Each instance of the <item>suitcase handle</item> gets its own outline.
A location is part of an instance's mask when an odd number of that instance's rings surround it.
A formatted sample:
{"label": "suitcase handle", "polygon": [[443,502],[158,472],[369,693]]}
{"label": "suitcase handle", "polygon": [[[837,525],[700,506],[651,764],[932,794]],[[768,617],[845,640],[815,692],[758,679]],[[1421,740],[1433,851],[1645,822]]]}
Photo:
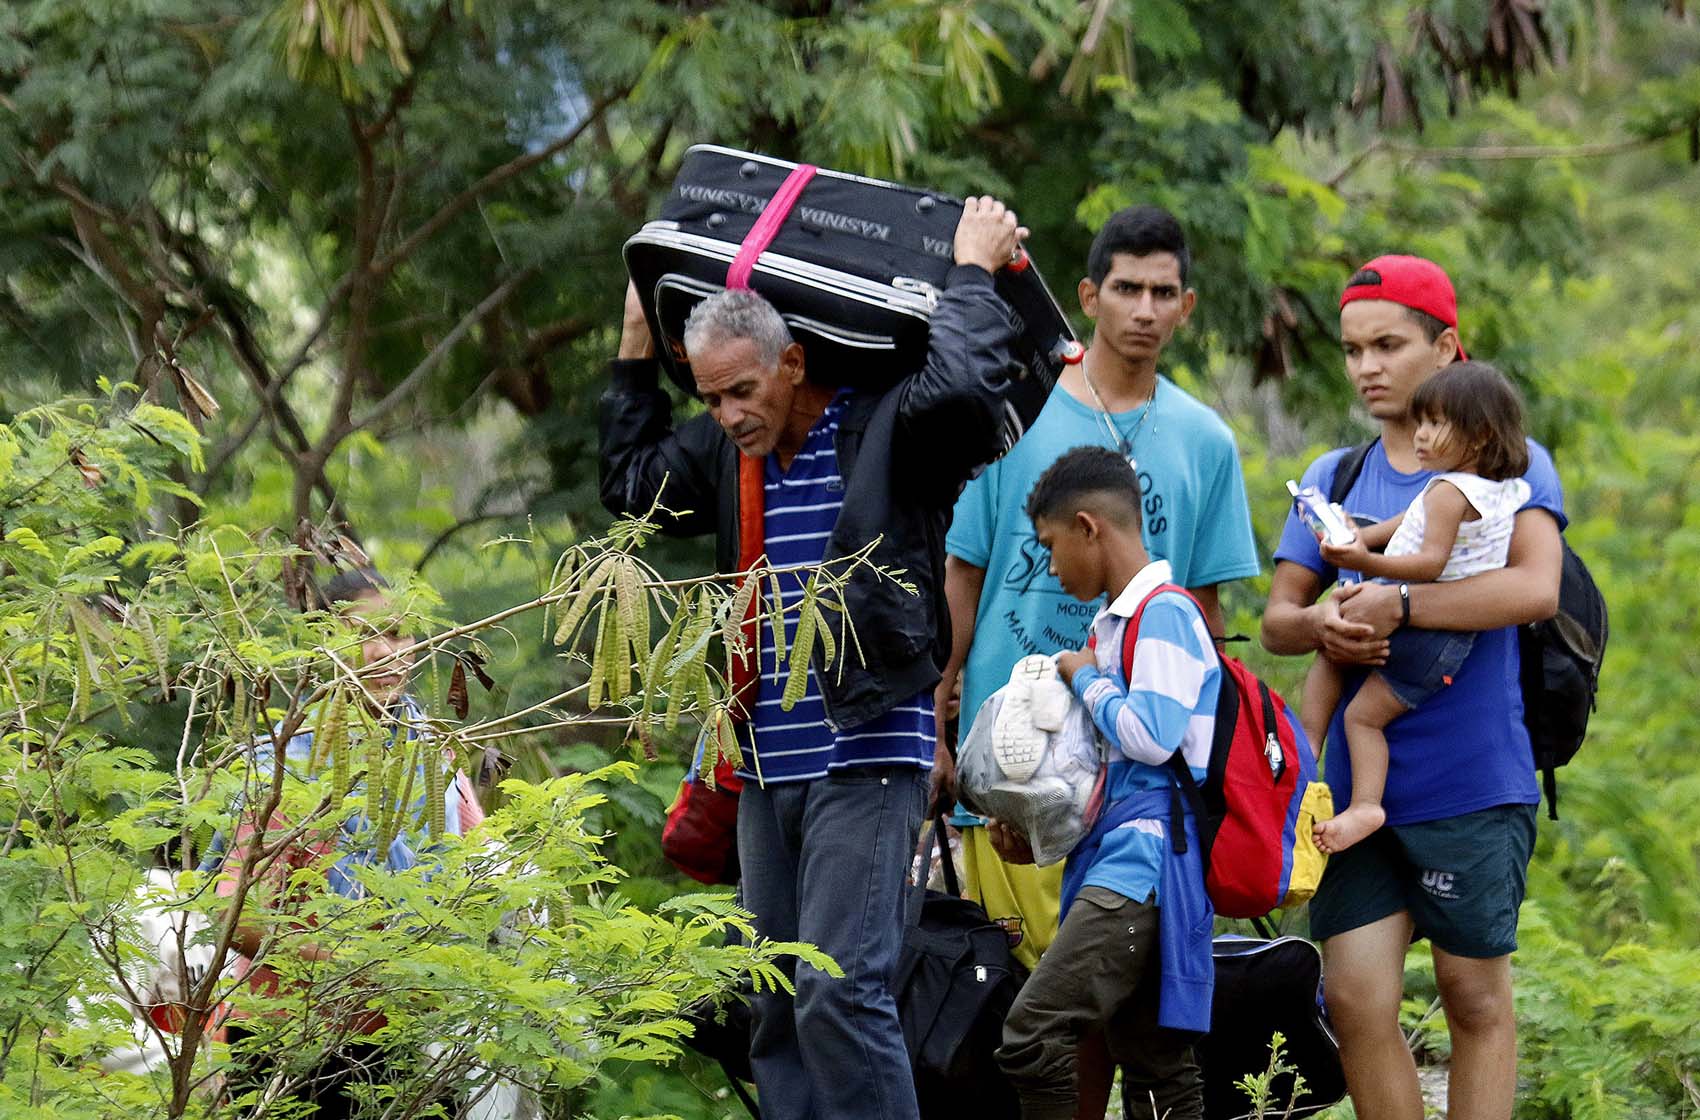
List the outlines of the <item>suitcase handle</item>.
{"label": "suitcase handle", "polygon": [[1077,340],[1069,338],[1061,338],[1052,349],[1051,354],[1052,359],[1066,365],[1076,365],[1082,362],[1087,352],[1085,346]]}
{"label": "suitcase handle", "polygon": [[765,206],[728,269],[725,286],[729,289],[747,289],[757,259],[768,249],[808,183],[819,169],[815,165],[801,164],[794,168]]}

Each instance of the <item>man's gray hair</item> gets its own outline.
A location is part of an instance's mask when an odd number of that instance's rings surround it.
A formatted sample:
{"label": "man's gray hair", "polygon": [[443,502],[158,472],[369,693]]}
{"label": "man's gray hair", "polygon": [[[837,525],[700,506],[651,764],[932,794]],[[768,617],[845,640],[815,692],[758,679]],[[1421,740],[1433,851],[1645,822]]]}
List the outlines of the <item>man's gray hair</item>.
{"label": "man's gray hair", "polygon": [[763,363],[776,366],[782,352],[794,341],[787,325],[772,304],[755,292],[747,289],[732,289],[719,292],[698,303],[686,319],[683,340],[687,355],[696,353],[701,348],[736,339],[747,339],[755,343]]}

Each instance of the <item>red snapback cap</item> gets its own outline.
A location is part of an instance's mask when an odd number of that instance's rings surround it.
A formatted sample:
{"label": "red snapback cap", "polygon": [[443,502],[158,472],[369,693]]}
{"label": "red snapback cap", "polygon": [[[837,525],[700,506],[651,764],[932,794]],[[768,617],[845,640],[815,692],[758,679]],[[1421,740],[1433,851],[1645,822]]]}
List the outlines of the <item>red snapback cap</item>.
{"label": "red snapback cap", "polygon": [[[1426,313],[1456,330],[1458,323],[1455,289],[1446,272],[1437,264],[1424,258],[1406,255],[1391,254],[1378,257],[1366,263],[1353,274],[1352,282],[1342,291],[1340,307],[1357,300],[1386,300]],[[1460,341],[1457,358],[1464,360],[1466,356]]]}

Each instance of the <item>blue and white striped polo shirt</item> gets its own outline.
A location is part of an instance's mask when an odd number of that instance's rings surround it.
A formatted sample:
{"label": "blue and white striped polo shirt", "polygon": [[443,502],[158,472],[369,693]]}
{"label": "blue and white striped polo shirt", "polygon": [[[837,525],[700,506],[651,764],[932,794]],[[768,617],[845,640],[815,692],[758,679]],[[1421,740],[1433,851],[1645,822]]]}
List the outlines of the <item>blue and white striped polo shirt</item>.
{"label": "blue and white striped polo shirt", "polygon": [[[780,706],[789,665],[778,666],[771,621],[764,617],[761,634],[759,698],[752,723],[754,747],[747,755],[741,776],[770,783],[815,779],[843,767],[867,765],[932,765],[935,737],[932,692],[924,691],[870,722],[835,731],[826,724],[826,711],[812,665],[805,694],[787,713]],[[844,484],[839,474],[834,441],[847,394],[840,392],[813,426],[787,471],[781,471],[775,455],[765,461],[764,512],[765,551],[770,564],[780,572],[781,593],[789,609],[801,601],[809,570],[824,560],[827,541],[842,506]],[[835,637],[844,636],[841,613],[822,609]],[[798,616],[786,614],[787,654],[794,646]],[[853,644],[840,639],[838,655],[856,657]]]}
{"label": "blue and white striped polo shirt", "polygon": [[[1177,750],[1198,780],[1203,781],[1213,740],[1221,667],[1210,632],[1198,607],[1185,594],[1169,590],[1153,596],[1141,617],[1130,673],[1124,675],[1122,659],[1126,629],[1142,602],[1173,576],[1168,560],[1150,561],[1093,621],[1095,666],[1084,666],[1075,672],[1072,685],[1106,741],[1116,748],[1109,761],[1105,799],[1108,806],[1145,791],[1169,789],[1173,780],[1165,764]],[[1168,829],[1167,819],[1140,818],[1128,821],[1106,836],[1081,884],[1101,886],[1127,898],[1157,902]]]}

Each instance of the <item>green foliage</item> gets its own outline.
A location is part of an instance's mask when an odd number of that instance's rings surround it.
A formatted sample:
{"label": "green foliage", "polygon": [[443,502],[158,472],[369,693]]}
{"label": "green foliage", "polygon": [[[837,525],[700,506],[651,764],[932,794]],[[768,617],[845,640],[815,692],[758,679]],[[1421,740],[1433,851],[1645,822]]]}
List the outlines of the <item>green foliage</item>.
{"label": "green foliage", "polygon": [[[1092,231],[1118,204],[1160,200],[1176,210],[1193,241],[1199,311],[1166,357],[1166,373],[1220,409],[1239,438],[1258,538],[1272,548],[1287,506],[1282,485],[1323,448],[1368,434],[1339,369],[1332,302],[1353,265],[1383,250],[1435,255],[1458,280],[1465,342],[1515,376],[1567,485],[1571,541],[1593,566],[1613,608],[1614,636],[1594,735],[1562,782],[1564,820],[1543,823],[1517,976],[1525,1077],[1519,1116],[1691,1115],[1692,1046],[1661,1009],[1699,1003],[1689,950],[1700,904],[1689,682],[1696,669],[1696,369],[1700,283],[1692,266],[1700,33],[1678,4],[1437,2],[1017,3],[469,3],[464,0],[41,0],[0,14],[0,642],[6,929],[0,973],[5,1052],[40,1055],[25,1091],[6,1064],[0,1109],[52,1100],[65,1115],[159,1112],[154,1083],[108,1076],[94,1104],[84,1060],[131,1017],[111,1004],[99,915],[131,909],[143,855],[167,839],[205,841],[242,776],[208,779],[208,759],[278,718],[331,719],[318,688],[353,697],[353,678],[321,654],[357,645],[329,619],[298,616],[280,595],[297,519],[338,521],[392,578],[420,566],[444,595],[404,594],[414,633],[537,604],[432,650],[416,680],[425,710],[474,771],[499,750],[513,765],[511,836],[525,837],[532,788],[568,796],[622,878],[617,891],[644,915],[685,887],[659,858],[657,827],[702,721],[718,729],[728,589],[672,582],[709,570],[704,547],[620,541],[651,601],[647,657],[627,570],[625,607],[577,584],[605,550],[594,482],[595,404],[622,283],[618,245],[653,208],[687,143],[714,140],[966,193],[1006,191],[1034,231],[1033,251],[1066,306]],[[580,1112],[725,1115],[726,1104],[648,1061],[602,1065],[570,1094]],[[1448,1053],[1427,956],[1411,957],[1406,1023],[1426,1061]],[[492,685],[470,689],[466,720],[446,718],[459,652],[477,652]],[[1254,635],[1268,577],[1224,589],[1232,631]],[[625,922],[601,880],[575,887],[573,915]],[[371,733],[327,760],[336,787],[359,779]],[[1291,694],[1304,666],[1253,652],[1253,661]],[[95,371],[127,370],[147,395],[90,384]],[[828,597],[814,628],[855,649]],[[663,760],[626,777],[633,736]],[[43,840],[58,816],[80,860]],[[573,608],[586,635],[550,640]],[[413,762],[391,762],[396,801]]]}
{"label": "green foliage", "polygon": [[1276,1030],[1271,1034],[1268,1063],[1264,1070],[1247,1074],[1236,1081],[1235,1085],[1245,1094],[1248,1108],[1243,1116],[1251,1120],[1261,1120],[1291,1116],[1294,1109],[1306,1097],[1307,1087],[1303,1074],[1286,1058],[1284,1034]]}
{"label": "green foliage", "polygon": [[1519,1116],[1586,1119],[1696,1116],[1695,1071],[1700,1068],[1700,1033],[1692,1014],[1693,1001],[1700,988],[1700,956],[1691,945],[1649,945],[1637,931],[1624,931],[1603,953],[1552,925],[1545,906],[1537,902],[1525,906],[1520,927],[1519,972],[1538,978],[1518,992],[1517,1015],[1526,1058],[1519,1098]]}
{"label": "green foliage", "polygon": [[[304,531],[298,545],[224,524],[158,529],[149,497],[177,494],[171,468],[200,454],[199,438],[186,419],[116,386],[105,399],[39,407],[0,427],[0,685],[6,700],[0,730],[0,898],[0,1112],[30,1109],[71,1116],[285,1115],[291,1091],[353,1030],[399,1054],[380,1092],[389,1116],[425,1115],[431,1099],[509,1079],[556,1098],[589,1092],[605,1063],[655,1065],[677,1057],[686,1008],[746,980],[759,990],[788,985],[782,956],[836,969],[810,946],[761,941],[728,896],[642,889],[642,906],[620,886],[625,874],[602,853],[611,811],[657,823],[657,774],[594,754],[574,773],[504,783],[502,805],[469,837],[445,826],[442,791],[454,768],[488,743],[524,731],[505,715],[463,723],[443,716],[385,713],[377,682],[396,672],[395,654],[369,653],[368,630],[416,632],[430,624],[430,589],[403,581],[390,592],[388,612],[344,615],[297,606],[312,559],[353,546]],[[634,522],[578,547],[586,569],[615,571],[599,592],[558,579],[547,594],[479,622],[421,636],[414,653],[464,663],[465,645],[497,622],[564,603],[596,611],[617,636],[610,680],[650,658],[649,609],[712,621],[732,599],[709,580],[661,581],[633,555],[649,534]],[[330,864],[346,851],[387,852],[402,841],[424,856],[409,867],[347,864],[359,889],[340,895],[325,887]],[[280,983],[264,991],[226,971],[237,943],[250,936]],[[229,1004],[248,1037],[231,1045],[205,1032],[208,1011]],[[266,842],[229,841],[204,870],[195,867],[215,827],[230,837],[241,820]],[[622,728],[662,718],[630,695],[614,695]],[[266,1055],[270,1081],[218,1084],[255,1055]],[[701,677],[707,641],[680,654],[676,677]],[[151,1006],[188,1021],[180,1035],[139,1017]],[[685,711],[722,710],[705,682]],[[124,1053],[142,1045],[154,1054],[152,1066],[128,1070]],[[285,753],[296,732],[312,732],[311,750]],[[150,748],[165,730],[164,768]],[[204,971],[183,973],[184,952]]]}

